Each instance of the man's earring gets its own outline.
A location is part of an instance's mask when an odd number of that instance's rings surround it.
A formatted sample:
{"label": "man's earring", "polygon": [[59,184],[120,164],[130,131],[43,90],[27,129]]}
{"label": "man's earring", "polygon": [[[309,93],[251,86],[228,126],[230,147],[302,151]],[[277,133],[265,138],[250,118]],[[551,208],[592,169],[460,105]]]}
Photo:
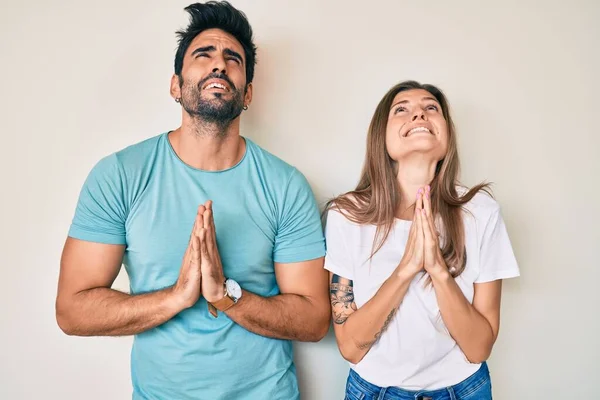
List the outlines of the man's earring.
{"label": "man's earring", "polygon": [[181,101],[181,98],[177,98],[174,100],[178,103],[182,102]]}
{"label": "man's earring", "polygon": [[248,110],[248,105],[245,105],[243,108],[243,110]]}

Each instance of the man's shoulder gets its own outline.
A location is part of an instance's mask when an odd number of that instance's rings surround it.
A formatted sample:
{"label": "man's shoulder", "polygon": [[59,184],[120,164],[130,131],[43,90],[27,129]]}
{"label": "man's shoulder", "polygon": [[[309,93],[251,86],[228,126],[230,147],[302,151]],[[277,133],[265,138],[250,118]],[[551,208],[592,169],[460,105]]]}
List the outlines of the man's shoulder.
{"label": "man's shoulder", "polygon": [[263,173],[268,174],[270,178],[277,176],[284,180],[288,181],[293,177],[297,175],[302,176],[302,173],[297,168],[286,161],[267,150],[250,139],[245,138],[256,162]]}
{"label": "man's shoulder", "polygon": [[104,156],[96,162],[89,173],[88,179],[92,182],[110,182],[124,184],[147,169],[148,164],[152,163],[155,157],[162,135],[160,134],[143,140],[115,151]]}
{"label": "man's shoulder", "polygon": [[137,169],[143,165],[153,160],[156,153],[160,146],[161,141],[164,139],[164,133],[162,133],[152,137],[142,140],[115,151],[112,155],[121,166],[126,169]]}

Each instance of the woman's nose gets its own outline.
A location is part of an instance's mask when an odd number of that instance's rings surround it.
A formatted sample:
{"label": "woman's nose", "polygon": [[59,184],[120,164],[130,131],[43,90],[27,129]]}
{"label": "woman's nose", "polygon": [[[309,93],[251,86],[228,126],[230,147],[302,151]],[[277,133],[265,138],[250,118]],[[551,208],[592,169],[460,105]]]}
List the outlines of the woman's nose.
{"label": "woman's nose", "polygon": [[413,122],[419,119],[423,120],[427,120],[426,114],[422,111],[424,110],[419,110],[413,115],[412,122]]}

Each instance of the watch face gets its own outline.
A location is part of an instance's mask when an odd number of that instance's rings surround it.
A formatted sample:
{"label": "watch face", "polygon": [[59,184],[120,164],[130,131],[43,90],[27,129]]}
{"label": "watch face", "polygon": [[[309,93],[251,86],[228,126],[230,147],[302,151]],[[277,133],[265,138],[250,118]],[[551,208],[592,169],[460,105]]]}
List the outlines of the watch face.
{"label": "watch face", "polygon": [[237,282],[229,278],[226,282],[226,287],[227,291],[236,301],[242,296],[242,292],[241,288]]}

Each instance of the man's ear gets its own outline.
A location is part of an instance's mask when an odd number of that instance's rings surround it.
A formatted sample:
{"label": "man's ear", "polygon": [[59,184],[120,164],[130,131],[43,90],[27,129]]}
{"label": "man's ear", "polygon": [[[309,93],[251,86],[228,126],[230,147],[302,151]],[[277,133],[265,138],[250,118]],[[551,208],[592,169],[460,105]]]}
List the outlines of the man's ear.
{"label": "man's ear", "polygon": [[172,79],[171,77],[170,93],[171,97],[178,102],[181,98],[181,93],[180,78],[177,74],[173,74]]}
{"label": "man's ear", "polygon": [[253,86],[252,82],[246,86],[246,90],[244,98],[244,106],[247,107],[251,104],[252,100],[253,92]]}

